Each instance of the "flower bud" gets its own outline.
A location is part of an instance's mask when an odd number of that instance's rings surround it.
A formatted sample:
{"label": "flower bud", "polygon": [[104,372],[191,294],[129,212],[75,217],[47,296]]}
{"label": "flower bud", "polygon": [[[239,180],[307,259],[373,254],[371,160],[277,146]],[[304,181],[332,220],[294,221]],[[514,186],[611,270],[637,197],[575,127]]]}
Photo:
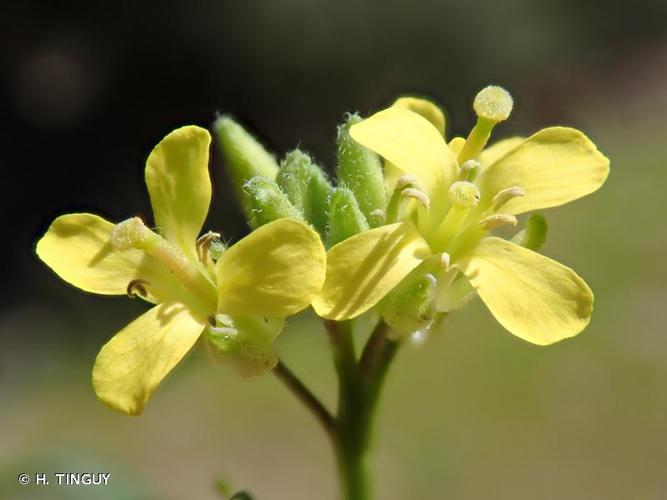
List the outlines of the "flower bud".
{"label": "flower bud", "polygon": [[261,143],[229,115],[222,115],[214,122],[213,127],[221,154],[235,191],[243,208],[247,210],[247,203],[246,194],[243,188],[250,179],[256,176],[261,176],[271,180],[275,179],[278,172],[278,165],[274,157],[265,149]]}
{"label": "flower bud", "polygon": [[248,181],[244,187],[244,191],[247,202],[247,215],[250,226],[254,229],[280,218],[291,218],[303,221],[302,213],[295,207],[291,203],[285,193],[283,193],[277,183],[273,180],[262,177],[254,177]]}
{"label": "flower bud", "polygon": [[326,240],[328,248],[358,233],[365,231],[369,229],[369,225],[364,215],[361,211],[354,195],[352,191],[345,187],[338,187],[333,190],[330,198],[329,211],[329,220]]}
{"label": "flower bud", "polygon": [[372,227],[376,227],[385,222],[378,215],[384,213],[386,206],[386,196],[382,161],[378,155],[355,141],[350,135],[349,131],[352,126],[363,120],[358,114],[349,114],[346,119],[345,123],[339,126],[337,139],[338,151],[337,157],[338,161],[337,175],[339,185],[349,188],[354,194],[360,209]]}
{"label": "flower bud", "polygon": [[430,274],[418,274],[409,277],[397,286],[388,296],[384,303],[383,318],[385,322],[391,326],[394,332],[402,336],[411,334],[418,330],[427,329],[432,323],[435,315],[434,302],[436,290],[436,278]]}
{"label": "flower bud", "polygon": [[286,155],[282,163],[276,179],[277,184],[287,196],[292,204],[302,213],[304,218],[310,223],[323,235],[326,229],[327,217],[327,205],[332,187],[321,168],[314,164],[310,156],[297,149]]}

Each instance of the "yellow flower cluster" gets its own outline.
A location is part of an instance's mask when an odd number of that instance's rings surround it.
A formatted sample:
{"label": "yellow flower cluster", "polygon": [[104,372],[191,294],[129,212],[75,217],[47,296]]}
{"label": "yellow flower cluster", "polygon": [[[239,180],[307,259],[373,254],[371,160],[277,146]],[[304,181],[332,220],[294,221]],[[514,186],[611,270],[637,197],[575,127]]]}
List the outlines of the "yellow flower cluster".
{"label": "yellow flower cluster", "polygon": [[[387,197],[386,210],[363,206],[374,223],[357,225],[360,232],[342,240],[325,252],[320,234],[302,219],[279,218],[260,225],[248,236],[227,249],[214,232],[200,235],[209,210],[211,191],[208,164],[210,134],[195,125],[175,130],[156,146],[147,160],[145,178],[153,209],[154,231],[136,216],[116,225],[90,213],[70,214],[57,218],[37,245],[37,255],[64,280],[90,293],[139,296],[154,306],[115,335],[99,352],[93,371],[93,383],[97,396],[112,408],[128,414],[139,414],[159,383],[204,334],[213,345],[230,356],[244,374],[253,376],[274,367],[277,361],[270,345],[283,328],[284,318],[312,305],[321,318],[340,321],[354,318],[382,304],[392,304],[390,324],[400,314],[400,302],[410,302],[411,293],[400,295],[401,287],[413,282],[418,297],[426,297],[440,314],[453,311],[476,293],[506,330],[532,343],[547,344],[578,334],[589,322],[593,304],[592,291],[574,271],[521,245],[491,235],[496,226],[517,224],[517,214],[563,204],[596,191],[606,179],[609,162],[582,132],[564,127],[546,128],[529,137],[507,139],[485,148],[495,123],[507,119],[514,103],[501,87],[489,87],[478,94],[474,104],[479,120],[467,138],[445,139],[445,115],[432,103],[423,99],[401,98],[392,106],[350,126],[350,137],[383,158]],[[348,189],[335,199],[346,201],[352,194]],[[326,191],[326,178],[317,184]],[[312,214],[324,221],[326,214]]]}

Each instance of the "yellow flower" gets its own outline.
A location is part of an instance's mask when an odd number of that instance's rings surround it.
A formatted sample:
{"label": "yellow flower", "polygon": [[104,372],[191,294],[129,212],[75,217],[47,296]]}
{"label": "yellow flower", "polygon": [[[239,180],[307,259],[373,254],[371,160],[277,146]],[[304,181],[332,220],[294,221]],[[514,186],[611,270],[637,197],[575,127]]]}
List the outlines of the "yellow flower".
{"label": "yellow flower", "polygon": [[85,213],[64,215],[56,219],[37,245],[37,255],[61,278],[84,291],[101,294],[141,296],[154,306],[115,335],[100,351],[93,370],[93,386],[98,397],[110,407],[127,414],[138,415],[159,383],[183,357],[205,330],[215,341],[220,334],[233,348],[232,337],[239,336],[242,343],[238,350],[271,368],[276,357],[262,352],[261,348],[272,341],[282,328],[282,318],[308,306],[324,282],[325,253],[318,235],[305,224],[289,219],[277,220],[258,229],[228,249],[224,248],[214,232],[197,239],[207,215],[211,196],[211,186],[208,169],[210,135],[204,128],[189,126],[174,130],[156,146],[147,160],[145,176],[158,232],[151,231],[137,216],[115,225],[98,216]]}
{"label": "yellow flower", "polygon": [[524,247],[489,234],[498,225],[517,223],[516,215],[532,210],[562,205],[597,190],[607,178],[609,162],[582,132],[569,128],[555,127],[542,130],[526,139],[507,139],[483,150],[494,124],[508,118],[512,105],[511,97],[500,87],[489,87],[478,94],[474,106],[479,118],[477,124],[467,139],[455,138],[448,145],[443,137],[444,119],[439,109],[429,102],[417,99],[403,99],[351,128],[352,138],[384,157],[391,196],[387,209],[387,225],[358,234],[331,248],[328,253],[326,282],[321,293],[312,304],[322,317],[337,320],[352,319],[373,307],[413,271],[432,274],[437,277],[436,308],[444,313],[460,306],[461,289],[474,289],[498,321],[510,332],[532,343],[543,345],[576,335],[589,323],[594,297],[586,283],[571,269]]}

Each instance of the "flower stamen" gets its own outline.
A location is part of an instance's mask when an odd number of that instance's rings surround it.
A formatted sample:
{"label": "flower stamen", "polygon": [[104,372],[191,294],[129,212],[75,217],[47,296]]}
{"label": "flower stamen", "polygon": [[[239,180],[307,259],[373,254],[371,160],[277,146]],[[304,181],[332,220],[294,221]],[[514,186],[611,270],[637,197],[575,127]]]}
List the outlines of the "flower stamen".
{"label": "flower stamen", "polygon": [[489,231],[498,227],[505,225],[509,225],[516,226],[518,222],[517,218],[514,215],[501,213],[502,214],[494,214],[486,217],[478,222],[484,230]]}
{"label": "flower stamen", "polygon": [[500,209],[503,205],[512,199],[516,197],[520,197],[526,195],[525,189],[519,186],[513,186],[508,188],[507,188],[500,191],[493,197],[492,202],[492,211],[495,212]]}
{"label": "flower stamen", "polygon": [[142,279],[132,279],[128,284],[126,290],[127,296],[130,298],[137,298],[140,296],[144,298],[147,297],[148,293],[146,287],[146,286],[151,284],[147,281]]}
{"label": "flower stamen", "polygon": [[414,188],[405,188],[401,193],[401,197],[406,198],[412,198],[418,201],[427,211],[430,207],[430,198],[422,191],[418,189]]}
{"label": "flower stamen", "polygon": [[209,257],[213,260],[215,260],[211,254],[212,245],[213,246],[217,243],[221,243],[220,240],[221,235],[215,232],[209,231],[196,240],[196,247],[197,255],[201,263],[205,265],[208,263]]}
{"label": "flower stamen", "polygon": [[161,236],[150,230],[139,217],[134,217],[116,225],[110,235],[110,242],[119,252],[134,249],[142,250],[161,263],[187,288],[204,303],[206,308],[215,310],[217,303],[217,291],[215,285],[200,273],[196,266],[177,248],[173,246]]}
{"label": "flower stamen", "polygon": [[479,171],[480,167],[480,162],[476,160],[472,159],[463,163],[460,168],[460,179],[464,181],[473,181]]}

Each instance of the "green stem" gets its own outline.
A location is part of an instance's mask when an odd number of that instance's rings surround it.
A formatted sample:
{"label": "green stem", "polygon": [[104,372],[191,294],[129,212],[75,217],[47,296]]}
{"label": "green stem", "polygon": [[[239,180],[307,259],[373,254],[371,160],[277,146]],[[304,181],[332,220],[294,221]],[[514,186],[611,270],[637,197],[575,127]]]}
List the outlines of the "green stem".
{"label": "green stem", "polygon": [[339,387],[338,414],[334,417],[319,400],[285,364],[279,361],[273,371],[278,377],[305,405],[317,419],[331,438],[336,454],[341,481],[342,493],[345,500],[370,500],[370,484],[368,478],[368,450],[371,438],[373,422],[378,399],[389,365],[394,357],[399,344],[388,339],[386,335],[390,327],[383,322],[378,323],[369,339],[357,363],[350,322],[340,322],[325,320],[324,324],[332,346]]}
{"label": "green stem", "polygon": [[337,439],[335,444],[344,497],[347,500],[366,500],[370,498],[370,484],[368,480],[368,452],[372,431],[373,418],[382,383],[388,367],[395,353],[397,344],[386,339],[388,326],[381,321],[371,335],[358,364],[356,361],[352,341],[352,334],[349,322],[341,323],[326,321],[325,325],[334,349],[334,359],[339,377],[339,406],[337,418]]}

